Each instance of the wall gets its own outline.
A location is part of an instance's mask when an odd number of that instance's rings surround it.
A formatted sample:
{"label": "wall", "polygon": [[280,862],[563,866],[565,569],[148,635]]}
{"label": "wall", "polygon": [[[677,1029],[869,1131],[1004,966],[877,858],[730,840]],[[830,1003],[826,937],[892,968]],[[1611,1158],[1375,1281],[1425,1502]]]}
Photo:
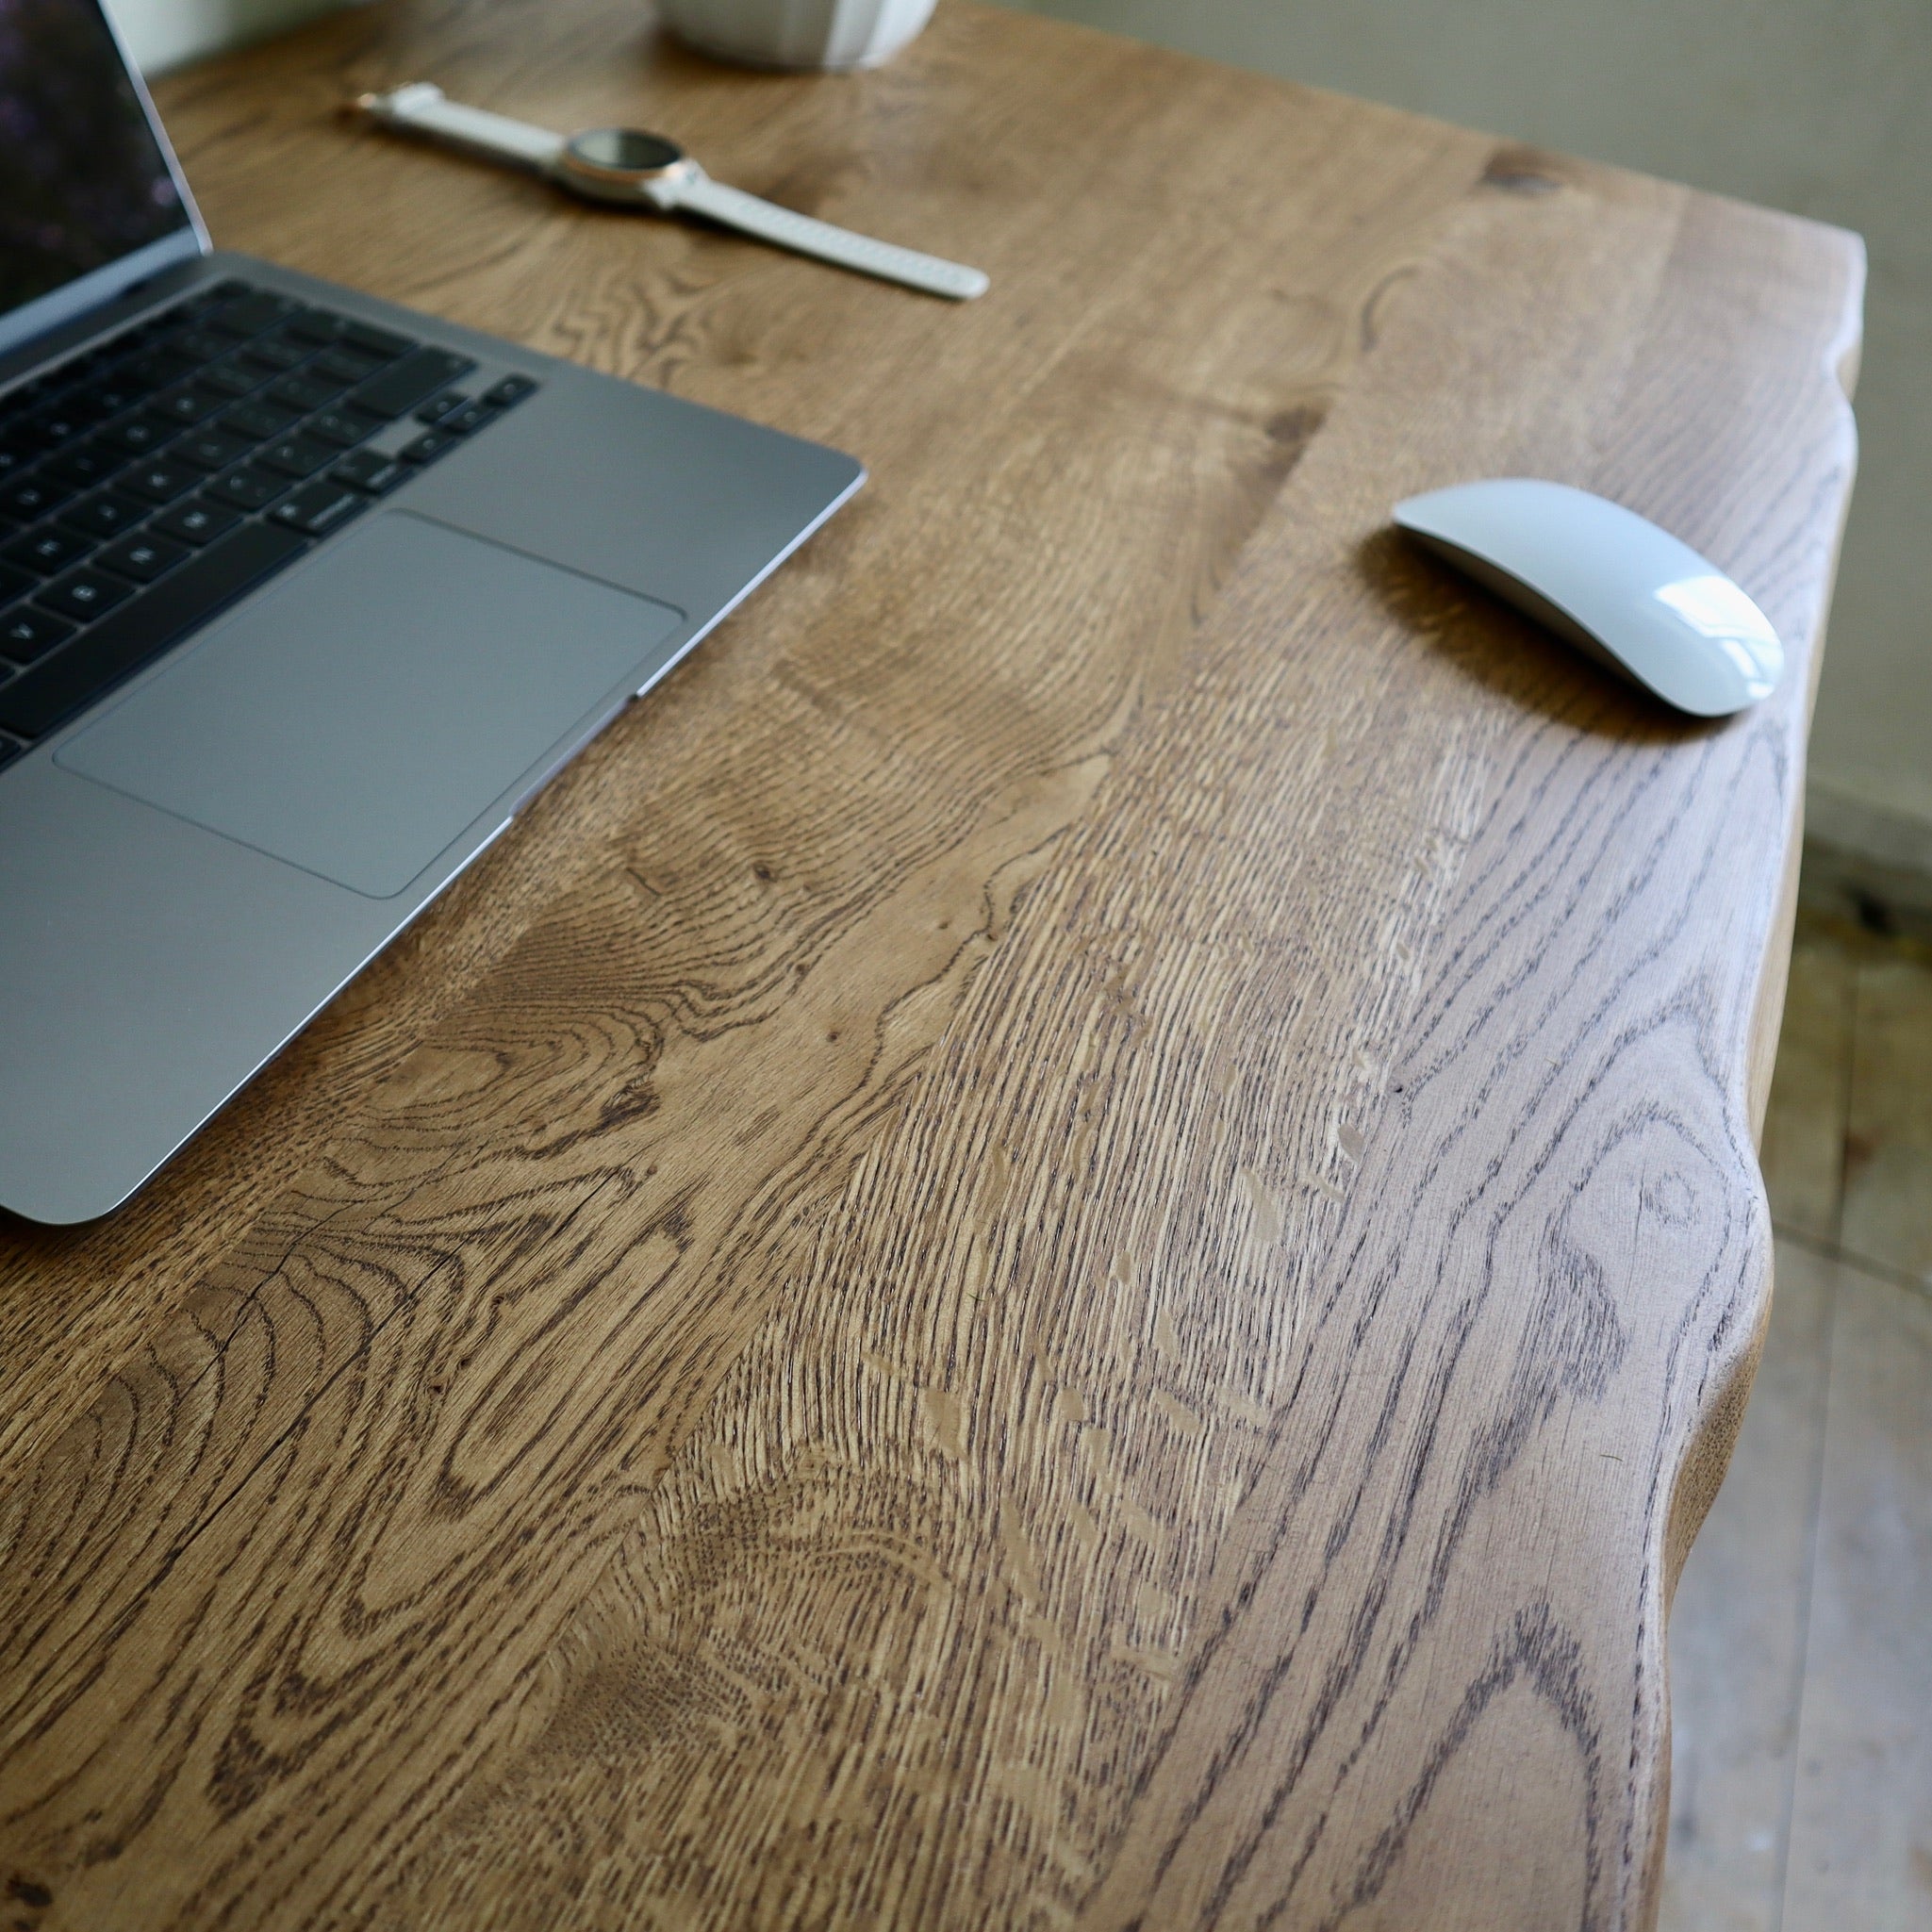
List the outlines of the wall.
{"label": "wall", "polygon": [[339,4],[339,0],[106,0],[137,61],[145,73],[154,74],[220,49],[282,30]]}
{"label": "wall", "polygon": [[1862,231],[1872,256],[1865,355],[1858,399],[1862,465],[1845,543],[1812,748],[1809,817],[1815,834],[1932,873],[1932,533],[1923,528],[1932,498],[1932,10],[1928,0],[1015,0],[1011,3],[1835,222]]}

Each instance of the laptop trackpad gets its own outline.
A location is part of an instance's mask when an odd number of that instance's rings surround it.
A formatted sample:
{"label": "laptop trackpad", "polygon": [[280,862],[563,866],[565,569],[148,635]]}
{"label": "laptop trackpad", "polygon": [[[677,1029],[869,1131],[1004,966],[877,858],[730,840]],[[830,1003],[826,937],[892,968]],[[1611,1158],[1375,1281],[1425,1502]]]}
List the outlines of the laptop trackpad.
{"label": "laptop trackpad", "polygon": [[390,511],[355,527],[233,618],[217,623],[173,665],[62,747],[56,762],[99,783],[375,899],[393,897],[570,736],[649,671],[658,648],[686,621],[676,609],[405,512]]}

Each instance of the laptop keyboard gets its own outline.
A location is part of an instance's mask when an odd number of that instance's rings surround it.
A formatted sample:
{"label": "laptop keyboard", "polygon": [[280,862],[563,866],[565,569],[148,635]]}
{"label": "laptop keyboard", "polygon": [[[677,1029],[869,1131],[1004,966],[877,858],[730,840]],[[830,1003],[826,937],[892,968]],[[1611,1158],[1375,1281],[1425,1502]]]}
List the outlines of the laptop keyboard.
{"label": "laptop keyboard", "polygon": [[475,395],[459,387],[476,367],[471,357],[237,281],[227,281],[14,391],[0,405],[0,766],[436,459],[479,434],[539,386],[522,373],[504,376]]}

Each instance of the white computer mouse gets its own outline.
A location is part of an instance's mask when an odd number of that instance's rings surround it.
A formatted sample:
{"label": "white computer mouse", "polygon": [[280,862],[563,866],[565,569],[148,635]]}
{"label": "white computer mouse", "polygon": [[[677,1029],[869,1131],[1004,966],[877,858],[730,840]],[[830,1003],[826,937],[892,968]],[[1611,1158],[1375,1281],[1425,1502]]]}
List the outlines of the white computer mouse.
{"label": "white computer mouse", "polygon": [[1681,710],[1703,718],[1728,715],[1760,700],[1775,687],[1784,670],[1785,650],[1773,625],[1748,595],[1696,552],[1643,518],[1591,492],[1546,481],[1511,477],[1474,482],[1408,499],[1395,507],[1395,522],[1466,573],[1580,650]]}

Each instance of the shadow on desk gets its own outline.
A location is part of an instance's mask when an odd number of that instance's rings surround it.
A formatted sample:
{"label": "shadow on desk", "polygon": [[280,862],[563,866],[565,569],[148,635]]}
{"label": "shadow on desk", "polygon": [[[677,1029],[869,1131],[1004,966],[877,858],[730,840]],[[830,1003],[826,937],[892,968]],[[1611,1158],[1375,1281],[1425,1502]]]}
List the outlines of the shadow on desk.
{"label": "shadow on desk", "polygon": [[1521,706],[1574,729],[1607,735],[1627,743],[1666,745],[1705,738],[1729,722],[1681,717],[1580,654],[1506,604],[1420,552],[1392,526],[1379,531],[1357,547],[1356,555],[1364,577],[1390,616],[1441,652],[1476,683]]}

